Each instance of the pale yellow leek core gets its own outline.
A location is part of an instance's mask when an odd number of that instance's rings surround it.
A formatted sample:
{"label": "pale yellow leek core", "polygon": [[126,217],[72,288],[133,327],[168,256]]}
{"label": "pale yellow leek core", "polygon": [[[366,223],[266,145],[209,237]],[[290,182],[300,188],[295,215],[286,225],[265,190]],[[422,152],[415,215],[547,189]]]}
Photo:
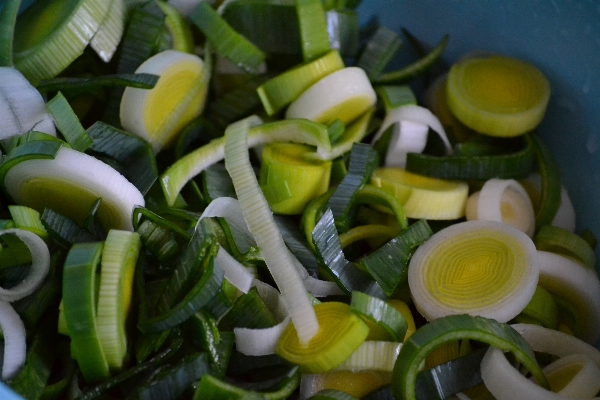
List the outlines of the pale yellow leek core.
{"label": "pale yellow leek core", "polygon": [[416,251],[409,265],[409,285],[417,309],[429,320],[448,315],[465,313],[495,319],[501,322],[507,322],[521,312],[532,298],[538,281],[539,271],[534,243],[524,233],[506,224],[493,221],[468,221],[443,229],[434,235]]}

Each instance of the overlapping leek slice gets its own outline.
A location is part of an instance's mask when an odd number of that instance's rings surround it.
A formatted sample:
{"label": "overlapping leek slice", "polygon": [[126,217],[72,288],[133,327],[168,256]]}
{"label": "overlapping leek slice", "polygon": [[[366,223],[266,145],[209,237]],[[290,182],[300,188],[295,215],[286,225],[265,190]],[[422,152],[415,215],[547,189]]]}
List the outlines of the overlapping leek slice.
{"label": "overlapping leek slice", "polygon": [[[320,399],[351,400],[360,399],[381,387],[390,383],[391,378],[391,374],[386,372],[370,371],[361,371],[357,372],[336,370],[318,374],[303,374],[300,384],[300,398],[305,399],[311,399],[316,395],[332,393],[338,396],[324,397]],[[390,397],[383,397],[386,399],[392,398]]]}
{"label": "overlapping leek slice", "polygon": [[352,121],[372,107],[376,101],[376,94],[364,70],[357,67],[347,67],[327,75],[311,86],[289,105],[285,115],[287,119],[302,118],[329,125],[337,119],[346,124]]}
{"label": "overlapping leek slice", "polygon": [[406,216],[410,218],[421,218],[439,220],[449,220],[461,218],[464,214],[468,193],[468,187],[467,182],[443,180],[412,173],[397,167],[385,167],[374,170],[371,179],[372,184],[385,190],[395,196],[403,206]]}
{"label": "overlapping leek slice", "polygon": [[500,56],[465,58],[452,66],[447,79],[447,98],[449,107],[457,118],[466,125],[478,132],[493,136],[508,137],[520,135],[535,128],[542,121],[550,95],[550,85],[543,73],[531,64],[512,58]]}
{"label": "overlapping leek slice", "polygon": [[121,102],[120,113],[121,124],[128,131],[134,133],[150,142],[156,152],[169,145],[179,131],[188,123],[202,112],[206,99],[208,84],[208,74],[201,58],[194,55],[174,50],[166,50],[147,59],[135,72],[155,74],[160,76],[159,80],[153,89],[148,90],[129,87],[125,89]]}
{"label": "overlapping leek slice", "polygon": [[409,265],[408,280],[415,306],[429,321],[448,315],[465,313],[492,318],[501,322],[509,321],[521,312],[532,298],[538,282],[539,270],[536,250],[532,240],[522,232],[506,224],[494,221],[469,221],[453,225],[438,232],[417,249]]}

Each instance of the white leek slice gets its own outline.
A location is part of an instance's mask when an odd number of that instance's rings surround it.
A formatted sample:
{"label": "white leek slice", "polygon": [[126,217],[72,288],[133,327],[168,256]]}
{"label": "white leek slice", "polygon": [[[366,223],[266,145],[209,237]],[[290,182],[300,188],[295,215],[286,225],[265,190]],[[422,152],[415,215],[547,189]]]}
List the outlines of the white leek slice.
{"label": "white leek slice", "polygon": [[368,370],[386,372],[392,372],[397,358],[403,343],[384,341],[371,341],[369,340],[362,343],[360,347],[353,352],[343,363],[339,365],[333,370],[346,370],[356,372],[363,370]]}
{"label": "white leek slice", "polygon": [[432,112],[425,108],[417,105],[406,105],[389,110],[379,130],[374,137],[372,143],[377,142],[383,133],[393,124],[397,124],[398,128],[394,130],[386,156],[385,163],[386,166],[395,166],[404,167],[406,164],[406,154],[410,152],[420,153],[424,150],[427,140],[427,135],[429,128],[436,132],[444,144],[447,155],[452,152],[452,147],[448,139],[445,131],[439,120]]}
{"label": "white leek slice", "polygon": [[410,262],[408,272],[408,281],[412,296],[416,307],[429,321],[446,315],[465,314],[495,319],[500,322],[506,322],[518,315],[532,298],[538,281],[539,269],[536,250],[533,241],[521,231],[506,224],[494,221],[475,220],[455,224],[438,232],[417,249]]}
{"label": "white leek slice", "polygon": [[538,251],[538,257],[540,268],[539,284],[547,290],[564,298],[572,303],[579,312],[583,324],[581,338],[590,343],[596,343],[600,338],[600,281],[595,271],[563,256],[545,251]]}
{"label": "white leek slice", "polygon": [[8,229],[4,230],[0,230],[0,236],[7,234],[12,234],[16,236],[29,248],[31,255],[31,265],[29,269],[29,273],[23,281],[14,286],[9,289],[0,288],[0,300],[8,302],[16,301],[32,293],[42,284],[50,269],[50,254],[46,243],[38,236],[32,232],[20,229]]}
{"label": "white leek slice", "polygon": [[27,132],[32,130],[46,133],[56,137],[56,130],[52,117],[46,112],[45,103],[41,95],[18,70],[11,67],[0,67],[0,120],[3,122],[0,126],[0,140],[8,139],[14,136],[19,136]]}
{"label": "white leek slice", "polygon": [[4,351],[2,369],[2,380],[6,381],[14,376],[24,364],[26,359],[26,334],[25,327],[20,317],[11,305],[7,301],[0,300],[0,326],[4,339]]}
{"label": "white leek slice", "polygon": [[42,212],[47,207],[82,224],[96,199],[103,198],[97,214],[103,227],[107,230],[112,228],[133,231],[132,216],[134,206],[145,206],[144,198],[138,189],[116,170],[103,162],[91,156],[63,146],[59,150],[54,159],[34,159],[23,161],[13,167],[7,172],[4,183],[8,193],[17,204],[28,206]]}
{"label": "white leek slice", "polygon": [[255,119],[245,119],[229,126],[225,132],[225,165],[231,177],[247,224],[261,250],[265,262],[287,305],[292,322],[296,328],[300,342],[306,344],[319,332],[319,324],[314,310],[290,252],[287,248],[260,187],[249,160],[248,143],[248,133],[251,122]]}
{"label": "white leek slice", "polygon": [[220,246],[216,257],[216,261],[220,268],[223,270],[225,278],[235,287],[243,293],[247,293],[251,287],[254,277],[248,270],[225,250]]}
{"label": "white leek slice", "polygon": [[338,119],[346,124],[352,121],[371,108],[376,102],[376,94],[364,70],[357,67],[347,67],[332,73],[322,78],[310,87],[291,103],[286,112],[286,119],[303,118],[328,125]]}
{"label": "white leek slice", "polygon": [[466,206],[466,216],[467,220],[471,220],[475,219],[496,221],[506,223],[526,233],[529,237],[533,236],[535,229],[535,214],[532,202],[523,186],[516,181],[511,179],[489,179],[483,186],[481,190],[470,196]]}
{"label": "white leek slice", "polygon": [[[486,386],[493,396],[498,400],[560,400],[570,398],[543,388],[525,377],[516,369],[510,364],[500,349],[491,346],[483,358],[481,365],[481,372],[482,378]],[[588,399],[591,397],[576,397],[579,399]],[[600,398],[596,396],[596,400]]]}
{"label": "white leek slice", "polygon": [[159,75],[160,77],[155,87],[149,90],[127,87],[123,94],[120,109],[120,118],[122,126],[127,130],[147,140],[156,152],[169,145],[183,127],[202,112],[206,99],[209,78],[202,59],[195,55],[173,50],[166,50],[151,57],[141,64],[135,72]]}
{"label": "white leek slice", "polygon": [[564,397],[571,398],[591,398],[600,391],[600,370],[589,356],[582,354],[573,354],[568,356],[561,358],[544,367],[543,371],[549,382],[551,390]]}

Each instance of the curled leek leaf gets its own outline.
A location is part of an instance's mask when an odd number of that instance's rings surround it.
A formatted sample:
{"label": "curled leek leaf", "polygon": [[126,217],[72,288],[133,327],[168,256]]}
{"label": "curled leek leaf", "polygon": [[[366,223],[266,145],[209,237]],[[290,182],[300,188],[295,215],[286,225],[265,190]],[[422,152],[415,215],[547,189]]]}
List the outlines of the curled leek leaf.
{"label": "curled leek leaf", "polygon": [[531,239],[522,232],[508,225],[494,221],[469,221],[453,225],[438,232],[417,249],[409,265],[408,280],[416,307],[429,321],[447,315],[464,313],[492,318],[502,322],[507,322],[521,312],[533,297],[539,277],[539,269],[535,247]]}

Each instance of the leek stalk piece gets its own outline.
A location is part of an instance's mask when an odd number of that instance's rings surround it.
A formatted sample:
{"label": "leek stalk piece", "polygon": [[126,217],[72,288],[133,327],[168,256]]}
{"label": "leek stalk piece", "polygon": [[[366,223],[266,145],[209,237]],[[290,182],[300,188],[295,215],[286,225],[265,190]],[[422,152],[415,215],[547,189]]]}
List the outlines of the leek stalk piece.
{"label": "leek stalk piece", "polygon": [[41,221],[41,217],[39,212],[31,208],[25,206],[9,205],[8,209],[14,223],[15,228],[26,230],[33,232],[45,241],[49,240],[49,235]]}
{"label": "leek stalk piece", "polygon": [[532,299],[517,317],[515,317],[515,321],[518,322],[522,319],[532,319],[543,326],[552,329],[557,329],[558,325],[558,308],[555,300],[551,293],[538,284],[536,290]]}
{"label": "leek stalk piece", "polygon": [[493,221],[466,221],[443,229],[435,234],[417,249],[410,262],[408,272],[408,281],[416,307],[429,321],[448,315],[466,313],[495,319],[501,322],[509,321],[521,312],[533,297],[540,273],[537,251],[531,239],[522,232],[506,224]]}
{"label": "leek stalk piece", "polygon": [[123,35],[125,24],[125,0],[112,0],[109,9],[98,29],[90,41],[89,45],[105,63],[110,62],[117,49]]}
{"label": "leek stalk piece", "polygon": [[46,104],[46,108],[54,120],[56,125],[72,148],[79,151],[83,152],[91,145],[92,141],[69,104],[67,100],[61,92],[58,92],[55,97]]}
{"label": "leek stalk piece", "polygon": [[555,361],[544,367],[543,371],[548,379],[552,391],[557,392],[560,396],[575,398],[591,398],[600,391],[600,369],[589,356],[582,354],[573,354]]}
{"label": "leek stalk piece", "polygon": [[575,260],[587,267],[593,269],[596,262],[595,254],[593,248],[580,236],[563,229],[549,225],[543,225],[534,237],[534,242],[538,250],[556,253]]}
{"label": "leek stalk piece", "polygon": [[542,121],[550,96],[550,84],[541,71],[532,65],[517,59],[501,56],[465,58],[452,66],[447,79],[447,96],[448,104],[454,115],[466,125],[478,132],[492,136],[507,137],[517,136],[534,129]]}
{"label": "leek stalk piece", "polygon": [[298,18],[298,23],[300,35],[300,40],[304,62],[310,62],[328,52],[330,48],[327,26],[322,0],[294,0],[295,5]]}
{"label": "leek stalk piece", "polygon": [[299,365],[303,372],[314,373],[324,372],[336,367],[352,354],[364,341],[368,334],[369,328],[358,315],[353,312],[347,304],[336,302],[327,302],[314,305],[315,312],[320,326],[318,333],[305,345],[300,342],[295,326],[291,323],[283,332],[276,347],[276,354],[288,361]]}
{"label": "leek stalk piece", "polygon": [[382,300],[357,291],[353,291],[350,305],[353,311],[359,314],[365,321],[371,325],[371,330],[369,340],[373,340],[372,337],[374,325],[383,330],[387,333],[387,339],[394,342],[401,342],[406,334],[407,324],[402,314],[393,307]]}
{"label": "leek stalk piece", "polygon": [[376,79],[388,65],[402,45],[403,41],[399,37],[397,33],[381,25],[369,40],[357,61],[357,66],[365,70],[370,79]]}
{"label": "leek stalk piece", "polygon": [[11,67],[13,64],[13,47],[14,29],[21,1],[19,0],[14,0],[3,3],[4,7],[0,12],[0,67]]}
{"label": "leek stalk piece", "polygon": [[383,341],[365,340],[348,358],[333,370],[340,371],[346,370],[356,372],[367,371],[392,372],[396,360],[403,343],[391,341]]}
{"label": "leek stalk piece", "polygon": [[[352,400],[359,399],[385,385],[390,383],[391,373],[372,371],[331,371],[319,374],[303,374],[300,386],[300,398],[312,399],[319,395],[334,396],[337,397],[325,397],[325,399],[332,398],[338,400]],[[390,397],[384,400],[392,399],[390,392]]]}
{"label": "leek stalk piece", "polygon": [[[301,277],[295,265],[293,257],[287,248],[273,218],[267,202],[261,190],[249,160],[248,145],[248,132],[252,124],[256,123],[258,119],[246,119],[228,126],[225,133],[225,165],[232,179],[248,228],[252,233],[277,286],[285,300],[293,324],[297,330],[300,342],[306,344],[316,335],[319,329],[319,323],[309,299]],[[326,128],[324,134],[328,141]]]}

